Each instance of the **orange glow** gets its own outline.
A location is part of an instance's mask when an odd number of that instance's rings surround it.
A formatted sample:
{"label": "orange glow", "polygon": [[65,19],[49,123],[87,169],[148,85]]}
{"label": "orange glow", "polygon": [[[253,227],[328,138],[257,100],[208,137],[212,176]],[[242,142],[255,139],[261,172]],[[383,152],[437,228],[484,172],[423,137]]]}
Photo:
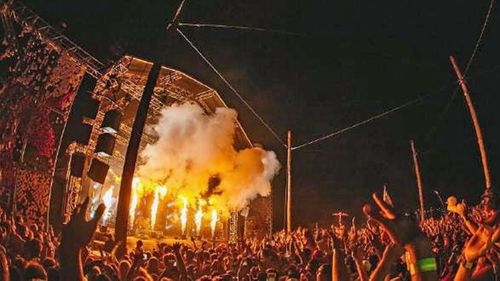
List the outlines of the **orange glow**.
{"label": "orange glow", "polygon": [[106,208],[105,212],[103,216],[103,222],[105,225],[108,219],[109,219],[112,202],[113,196],[112,198],[114,187],[115,186],[111,186],[106,192],[103,197],[102,199],[104,204]]}
{"label": "orange glow", "polygon": [[195,215],[195,218],[196,232],[198,236],[200,233],[201,228],[202,224],[202,221],[203,213],[200,205],[198,209],[198,210]]}
{"label": "orange glow", "polygon": [[215,232],[218,219],[217,209],[213,209],[211,215],[211,224],[210,222],[211,230],[211,234],[213,238],[215,236]]}
{"label": "orange glow", "polygon": [[182,234],[185,234],[186,232],[186,228],[188,212],[188,202],[187,198],[183,196],[179,196],[180,199],[182,200],[183,206],[180,212],[180,216],[181,228]]}
{"label": "orange glow", "polygon": [[139,189],[141,189],[142,185],[139,178],[135,177],[134,177],[132,185],[132,199],[130,205],[129,216],[130,224],[130,228],[133,228],[134,223],[135,219],[135,213],[137,206],[139,197],[138,192],[139,194]]}
{"label": "orange glow", "polygon": [[159,205],[161,200],[166,196],[167,192],[167,187],[162,185],[158,187],[154,193],[154,200],[151,209],[151,220],[150,218],[151,224],[151,228],[154,229],[156,222],[157,214]]}

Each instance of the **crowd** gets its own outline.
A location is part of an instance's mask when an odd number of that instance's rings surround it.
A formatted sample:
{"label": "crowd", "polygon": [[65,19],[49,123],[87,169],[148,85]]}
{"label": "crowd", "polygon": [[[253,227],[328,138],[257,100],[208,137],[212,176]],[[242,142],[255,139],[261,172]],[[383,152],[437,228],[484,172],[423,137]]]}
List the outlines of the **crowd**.
{"label": "crowd", "polygon": [[184,244],[158,244],[152,249],[145,249],[142,241],[138,241],[133,249],[123,250],[124,243],[116,243],[110,238],[100,249],[91,243],[99,221],[104,211],[104,205],[99,206],[90,220],[87,220],[89,199],[76,208],[72,217],[59,236],[41,222],[26,222],[22,216],[9,217],[6,212],[0,211],[0,280],[83,280],[94,281],[111,280],[115,281],[186,280],[257,280],[262,281],[285,280],[447,280],[495,280],[499,262],[498,239],[500,233],[496,206],[491,193],[487,193],[480,204],[469,208],[464,202],[458,204],[452,196],[447,203],[448,212],[437,218],[430,218],[419,222],[413,216],[397,212],[393,206],[373,194],[374,204],[367,204],[362,208],[368,220],[361,228],[353,222],[351,226],[325,228],[315,227],[311,229],[299,228],[291,233],[279,232],[262,240],[250,239],[232,243],[214,243],[192,240]]}
{"label": "crowd", "polygon": [[0,86],[0,172],[0,202],[10,202],[9,192],[16,186],[16,199],[26,218],[41,216],[47,211],[50,182],[55,164],[56,151],[62,128],[67,119],[78,88],[86,69],[68,53],[57,49],[57,45],[43,37],[30,23],[24,22],[12,14],[7,2],[0,4],[0,11],[3,23],[0,27]]}
{"label": "crowd", "polygon": [[[271,237],[243,240],[236,243],[213,243],[195,240],[182,244],[169,244],[159,243],[152,249],[146,249],[141,240],[126,252],[122,251],[126,243],[110,239],[100,248],[92,241],[105,206],[99,206],[89,221],[88,199],[76,208],[72,217],[61,233],[55,233],[40,214],[19,213],[12,215],[0,208],[0,280],[86,280],[90,281],[211,280],[306,281],[319,280],[496,280],[500,254],[500,229],[498,221],[497,202],[492,193],[486,193],[481,204],[470,206],[451,197],[447,202],[447,213],[420,221],[413,216],[399,212],[392,203],[373,195],[373,203],[362,207],[367,218],[366,223],[357,226],[354,222],[349,226],[333,225],[327,228],[299,228],[290,233],[278,232]],[[54,154],[55,140],[53,113],[66,116],[85,70],[66,54],[58,52],[25,23],[15,27],[16,34],[9,34],[7,30],[2,30],[3,39],[0,46],[0,164],[4,169],[14,171],[9,165],[13,164],[15,146],[19,146],[20,135],[32,135],[30,143],[41,157],[51,158]],[[28,170],[25,176],[15,179],[24,186],[48,186],[47,179]],[[38,196],[23,196],[20,205],[48,202],[40,187]]]}

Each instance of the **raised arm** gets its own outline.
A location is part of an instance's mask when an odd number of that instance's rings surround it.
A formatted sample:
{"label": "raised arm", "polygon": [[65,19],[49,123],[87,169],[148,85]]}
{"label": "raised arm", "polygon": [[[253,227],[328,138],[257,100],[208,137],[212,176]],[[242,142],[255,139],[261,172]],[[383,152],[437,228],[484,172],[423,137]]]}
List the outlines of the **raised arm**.
{"label": "raised arm", "polygon": [[358,246],[353,249],[352,257],[355,263],[356,269],[358,273],[360,281],[367,281],[368,279],[368,275],[365,269],[362,264],[362,254],[363,250],[362,247]]}
{"label": "raised arm", "polygon": [[386,276],[390,274],[391,266],[394,263],[399,259],[404,252],[404,249],[400,245],[396,244],[389,244],[385,249],[383,253],[382,257],[377,265],[376,269],[371,273],[369,280],[372,281],[380,281],[385,280]]}
{"label": "raised arm", "polygon": [[332,255],[332,281],[344,281],[349,280],[348,270],[346,266],[344,253],[342,249],[343,245],[342,241],[338,240],[334,233],[331,231],[330,236],[332,240],[332,246],[333,250]]}
{"label": "raised arm", "polygon": [[412,220],[409,216],[399,215],[394,211],[392,207],[382,200],[374,193],[372,197],[381,212],[375,211],[373,207],[368,204],[363,207],[363,212],[369,217],[382,226],[384,230],[389,236],[394,244],[396,243],[405,248],[407,255],[407,263],[411,276],[411,281],[430,280],[438,280],[437,269],[437,263],[431,247],[431,243],[427,237],[419,230],[416,222]]}
{"label": "raised arm", "polygon": [[492,242],[493,230],[488,227],[484,226],[480,226],[476,231],[472,237],[468,240],[464,247],[461,258],[459,262],[459,268],[455,276],[454,281],[462,281],[471,280],[473,270],[475,266],[478,259],[486,254],[493,244]]}
{"label": "raised arm", "polygon": [[180,281],[188,280],[187,279],[187,272],[180,250],[181,245],[178,243],[174,243],[173,246],[173,250],[176,258],[177,268],[179,270],[180,274]]}
{"label": "raised arm", "polygon": [[61,280],[71,280],[82,281],[86,280],[83,273],[81,257],[81,250],[91,241],[97,226],[97,224],[104,212],[105,208],[104,204],[100,204],[91,220],[87,221],[86,216],[89,202],[89,198],[86,198],[84,202],[76,208],[73,215],[68,223],[63,227],[62,238],[60,248]]}
{"label": "raised arm", "polygon": [[1,280],[10,280],[10,275],[9,266],[6,254],[4,251],[3,246],[2,249],[0,251],[0,274]]}

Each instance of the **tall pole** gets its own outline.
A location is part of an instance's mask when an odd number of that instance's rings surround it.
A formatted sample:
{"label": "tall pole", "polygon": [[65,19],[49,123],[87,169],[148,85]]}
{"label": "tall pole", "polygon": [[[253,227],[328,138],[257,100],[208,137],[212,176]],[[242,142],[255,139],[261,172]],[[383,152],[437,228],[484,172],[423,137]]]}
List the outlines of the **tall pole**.
{"label": "tall pole", "polygon": [[419,196],[420,214],[420,218],[422,222],[425,218],[424,200],[423,195],[423,189],[421,177],[419,164],[418,159],[418,157],[414,142],[412,139],[410,143],[411,147],[414,165],[418,189]]}
{"label": "tall pole", "polygon": [[286,229],[287,233],[290,233],[292,229],[291,203],[291,175],[292,153],[292,132],[289,130],[287,134],[287,176],[286,180],[287,186],[286,207],[287,205],[286,212]]}
{"label": "tall pole", "polygon": [[458,66],[454,57],[450,56],[449,58],[459,82],[461,88],[465,98],[473,123],[476,135],[482,163],[486,189],[488,191],[491,187],[491,183],[490,174],[486,152],[485,146],[483,140],[483,136],[474,106],[470,96],[468,88],[465,82],[461,72]]}
{"label": "tall pole", "polygon": [[117,209],[115,233],[115,241],[122,241],[119,251],[121,254],[126,253],[126,242],[129,217],[129,209],[130,205],[132,184],[138,153],[139,147],[145,124],[149,106],[153,93],[154,88],[160,72],[161,66],[159,63],[155,62],[150,70],[146,84],[138,107],[131,134],[125,158],[120,187]]}

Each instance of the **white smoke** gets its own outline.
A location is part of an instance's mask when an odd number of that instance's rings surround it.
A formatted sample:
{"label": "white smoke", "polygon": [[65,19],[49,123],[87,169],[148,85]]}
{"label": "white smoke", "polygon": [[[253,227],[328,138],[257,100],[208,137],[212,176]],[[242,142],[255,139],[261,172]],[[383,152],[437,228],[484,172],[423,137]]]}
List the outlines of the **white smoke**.
{"label": "white smoke", "polygon": [[[172,105],[162,110],[158,123],[151,128],[159,139],[154,143],[146,146],[141,155],[146,162],[139,167],[138,173],[142,179],[167,185],[169,189],[179,194],[193,198],[211,194],[209,201],[220,208],[227,210],[238,211],[246,207],[250,201],[259,195],[268,196],[271,191],[271,181],[278,172],[280,165],[274,152],[264,150],[260,148],[250,148],[237,151],[233,148],[237,117],[236,110],[225,108],[217,108],[214,114],[207,115],[200,106],[190,103]],[[207,191],[209,179],[214,176],[220,177],[220,185],[213,192]]]}

